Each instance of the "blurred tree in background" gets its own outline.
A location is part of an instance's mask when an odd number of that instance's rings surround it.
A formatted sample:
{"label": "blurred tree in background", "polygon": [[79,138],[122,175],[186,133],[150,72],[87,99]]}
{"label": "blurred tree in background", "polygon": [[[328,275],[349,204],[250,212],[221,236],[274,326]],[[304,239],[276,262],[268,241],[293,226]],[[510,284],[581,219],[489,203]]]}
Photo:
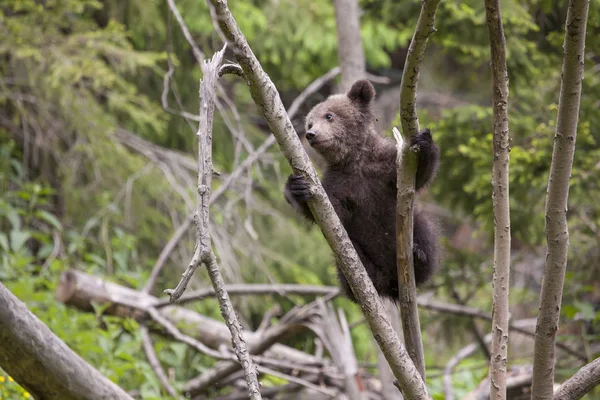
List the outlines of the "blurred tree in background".
{"label": "blurred tree in background", "polygon": [[[96,368],[127,390],[138,390],[144,399],[166,399],[143,353],[136,321],[70,310],[53,299],[59,273],[75,267],[141,290],[164,244],[189,215],[195,201],[195,122],[180,115],[197,113],[200,68],[165,0],[4,0],[0,10],[0,280],[61,338]],[[491,243],[493,225],[491,195],[491,96],[488,36],[482,0],[441,3],[419,88],[421,125],[430,127],[442,150],[442,168],[424,203],[443,223],[446,252],[441,272],[425,290],[437,298],[490,309]],[[555,125],[567,0],[510,0],[502,3],[510,79],[511,205],[514,256],[511,310],[515,319],[535,316],[544,259],[544,203]],[[319,231],[300,222],[280,195],[284,179],[291,169],[275,148],[266,153],[212,205],[214,243],[227,282],[337,284],[330,252]],[[600,35],[600,0],[591,0],[581,112],[569,207],[571,242],[560,335],[570,339],[588,356],[600,353],[600,250],[600,163],[600,116],[600,40],[589,40]],[[337,44],[333,3],[310,0],[231,1],[230,7],[258,58],[280,91],[286,107],[311,82],[337,65]],[[398,93],[403,64],[419,10],[419,1],[362,0],[362,33],[369,72],[388,77],[391,83],[377,85],[379,106],[399,112],[396,99],[385,94]],[[269,134],[241,78],[222,78],[223,91],[214,129],[214,164],[221,175],[214,183],[214,191]],[[458,349],[473,341],[471,322],[465,318],[423,311],[422,317],[430,394],[441,399],[441,374],[436,372]],[[216,362],[180,344],[156,338],[158,356],[179,386]],[[208,57],[223,46],[204,1],[181,0],[176,3],[200,50]],[[266,311],[279,302],[284,311],[309,299],[302,296],[272,297],[235,297],[234,304],[247,330],[256,329]],[[193,254],[192,232],[174,250],[154,290],[155,295],[174,285]],[[455,379],[457,396],[468,394],[488,372],[481,353],[466,361]],[[352,330],[357,358],[367,366],[376,360],[374,342],[364,324]],[[301,133],[304,113],[336,89],[332,83],[308,99],[292,122]],[[530,360],[533,346],[511,338],[512,363]],[[0,398],[26,396],[0,372]],[[188,307],[208,316],[220,318],[215,300],[203,300]],[[290,337],[285,343],[310,352],[315,346],[310,334]],[[344,298],[335,300],[355,323],[361,313]],[[560,377],[569,376],[579,364],[559,359]],[[194,287],[206,286],[206,276],[198,272]],[[266,386],[281,382],[267,375],[263,380]],[[480,331],[487,332],[490,324],[477,322]]]}

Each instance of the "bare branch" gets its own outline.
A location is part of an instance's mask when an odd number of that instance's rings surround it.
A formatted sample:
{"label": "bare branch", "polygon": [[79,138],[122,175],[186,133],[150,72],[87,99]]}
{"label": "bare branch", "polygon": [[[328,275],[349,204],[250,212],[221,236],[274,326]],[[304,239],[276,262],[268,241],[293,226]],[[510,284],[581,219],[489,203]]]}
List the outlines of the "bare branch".
{"label": "bare branch", "polygon": [[409,47],[402,77],[400,97],[400,110],[404,143],[399,142],[400,136],[396,129],[394,133],[397,141],[397,200],[396,223],[396,241],[397,250],[396,257],[398,274],[399,300],[405,344],[410,356],[423,379],[425,379],[425,366],[424,355],[416,297],[416,288],[414,271],[413,248],[413,233],[415,182],[417,167],[415,151],[410,148],[411,137],[417,133],[419,129],[418,117],[416,111],[416,102],[417,88],[420,70],[429,36],[435,32],[434,23],[436,13],[440,0],[423,0],[416,28]]}
{"label": "bare branch", "polygon": [[195,218],[196,226],[196,248],[194,256],[177,287],[173,290],[165,290],[165,293],[169,294],[172,301],[176,301],[183,293],[196,268],[201,263],[205,264],[214,288],[222,315],[231,333],[234,350],[239,362],[243,368],[250,398],[254,400],[262,400],[256,370],[248,351],[247,346],[242,334],[242,329],[225,288],[225,284],[216,261],[216,257],[212,249],[209,224],[210,218],[209,210],[212,178],[214,171],[212,160],[212,129],[218,73],[224,54],[226,45],[222,50],[216,53],[211,60],[202,64],[203,76],[200,87],[200,121],[197,135],[199,143],[198,150],[198,187],[197,206]]}
{"label": "bare branch", "polygon": [[[424,296],[419,296],[417,300],[419,307],[433,311],[447,313],[486,320],[492,321],[492,315],[477,308],[433,300]],[[557,343],[557,347],[569,354],[584,362],[587,361],[586,356],[568,346],[563,343]],[[514,322],[509,322],[509,330],[514,331],[529,336],[535,336],[535,332],[524,328]]]}
{"label": "bare branch", "polygon": [[562,384],[554,396],[554,400],[578,400],[588,393],[597,386],[600,385],[600,357],[578,370],[571,378],[570,378]]}
{"label": "bare branch", "polygon": [[[225,286],[225,290],[231,295],[251,295],[264,294],[286,296],[294,294],[303,295],[335,295],[339,293],[339,288],[328,286],[305,285],[297,284],[230,284]],[[214,288],[205,288],[187,294],[181,297],[177,302],[178,306],[191,302],[213,297],[215,296]],[[162,300],[155,305],[158,308],[171,304],[170,300]]]}
{"label": "bare branch", "polygon": [[[149,278],[143,290],[148,293],[152,290],[159,275],[166,262],[191,225],[194,215],[190,215],[178,228],[161,252],[152,270]],[[214,202],[224,194],[227,189],[266,152],[271,147],[276,143],[275,137],[270,135],[254,152],[250,153],[247,157],[214,192],[211,198],[211,203]],[[288,115],[290,119],[294,118],[301,106],[308,97],[315,93],[324,85],[340,73],[340,67],[335,67],[324,75],[318,78],[306,87],[291,104],[288,110]],[[154,152],[158,151],[158,146],[152,147],[152,144],[142,142],[132,137],[136,135],[121,133],[120,139],[140,151],[148,146],[152,148]],[[165,154],[171,158],[176,157],[177,153],[165,150]],[[188,159],[181,157],[187,167],[189,167]],[[148,155],[149,150],[144,150],[145,155]],[[194,164],[191,168],[196,168]]]}
{"label": "bare branch", "polygon": [[309,201],[309,206],[317,222],[336,257],[340,260],[342,269],[374,335],[392,368],[401,388],[407,396],[413,399],[428,399],[426,386],[399,339],[391,324],[380,299],[322,186],[316,172],[303,148],[279,97],[277,90],[254,55],[229,10],[225,0],[207,0],[214,9],[214,19],[232,47],[235,57],[245,73],[252,98],[259,107],[276,138],[284,155],[288,160],[296,174],[301,174],[310,185],[313,199]]}
{"label": "bare branch", "polygon": [[154,308],[150,307],[147,311],[150,317],[165,329],[168,334],[176,340],[186,344],[201,353],[220,360],[231,360],[233,357],[228,353],[224,353],[210,348],[201,342],[183,333],[172,323],[168,319],[162,315]]}
{"label": "bare branch", "polygon": [[[94,311],[93,304],[102,305],[104,313],[125,318],[132,318],[142,321],[149,318],[149,309],[154,308],[161,300],[148,294],[75,270],[71,270],[62,274],[56,288],[56,297],[58,301],[81,310],[90,312]],[[231,336],[225,324],[188,309],[172,306],[159,308],[158,312],[175,326],[179,326],[182,332],[191,336],[214,349],[222,346],[231,344]],[[276,343],[270,349],[265,355],[269,357],[286,359],[296,363],[313,365],[322,363],[319,359],[307,353]],[[263,340],[262,334],[257,332],[246,332],[246,338],[251,346]]]}
{"label": "bare branch", "polygon": [[181,397],[178,392],[174,389],[170,383],[166,374],[154,350],[153,344],[147,327],[143,325],[140,325],[140,331],[142,339],[142,344],[150,365],[159,381],[168,394],[172,397],[177,399]]}
{"label": "bare branch", "polygon": [[319,385],[314,384],[304,379],[299,378],[291,375],[282,373],[277,371],[263,366],[258,366],[259,372],[285,379],[289,382],[295,383],[300,385],[311,389],[317,392],[333,398],[339,393],[333,390],[324,388]]}
{"label": "bare branch", "polygon": [[509,315],[510,249],[511,242],[509,196],[509,162],[510,140],[508,118],[508,75],[506,63],[506,46],[501,15],[500,0],[485,0],[486,15],[490,39],[492,75],[493,85],[493,153],[492,196],[494,220],[494,257],[493,280],[492,342],[489,374],[490,378],[490,397],[494,399],[506,399],[506,382]]}
{"label": "bare branch", "polygon": [[174,250],[177,245],[183,238],[190,226],[193,218],[190,215],[177,229],[162,250],[153,267],[145,286],[141,291],[145,293],[150,293],[155,284],[162,269],[166,263],[170,255]]}
{"label": "bare branch", "polygon": [[205,57],[202,51],[200,50],[192,36],[176,6],[174,0],[167,0],[167,2],[171,11],[175,17],[188,43],[192,49],[195,57],[198,63],[201,64]]}
{"label": "bare branch", "polygon": [[[443,378],[443,384],[445,400],[454,400],[453,384],[452,379],[452,375],[454,370],[459,363],[463,360],[469,357],[477,351],[480,347],[479,343],[473,343],[464,347],[457,352],[447,363],[444,369]],[[489,342],[491,340],[491,336],[489,333],[484,339],[485,342]]]}
{"label": "bare branch", "polygon": [[[312,316],[312,308],[316,306],[316,302],[313,302],[303,307],[293,309],[281,319],[277,325],[268,328],[260,333],[260,339],[251,344],[250,351],[253,354],[261,354],[273,345],[291,330],[303,323]],[[199,376],[187,382],[185,388],[185,392],[193,395],[203,391],[217,382],[234,373],[241,368],[239,363],[225,361],[217,364],[214,368],[204,372]]]}
{"label": "bare branch", "polygon": [[344,376],[345,391],[350,400],[362,400],[364,388],[359,375],[358,364],[353,346],[351,334],[343,311],[339,308],[339,321],[332,304],[325,304],[322,300],[317,299],[322,316],[319,326],[322,332],[319,336],[326,345],[332,358]]}
{"label": "bare branch", "polygon": [[569,184],[574,156],[582,83],[584,72],[584,52],[589,0],[569,0],[564,43],[564,52],[556,129],[552,159],[548,184],[546,204],[546,237],[548,246],[544,276],[542,284],[539,311],[534,350],[534,367],[532,389],[532,400],[553,399],[552,385],[554,381],[555,347],[567,260],[569,237],[567,222],[567,202],[569,190]]}
{"label": "bare branch", "polygon": [[30,311],[27,306],[12,294],[5,286],[0,283],[0,341],[0,366],[35,398],[49,400],[133,400],[129,395],[87,363],[75,353]]}

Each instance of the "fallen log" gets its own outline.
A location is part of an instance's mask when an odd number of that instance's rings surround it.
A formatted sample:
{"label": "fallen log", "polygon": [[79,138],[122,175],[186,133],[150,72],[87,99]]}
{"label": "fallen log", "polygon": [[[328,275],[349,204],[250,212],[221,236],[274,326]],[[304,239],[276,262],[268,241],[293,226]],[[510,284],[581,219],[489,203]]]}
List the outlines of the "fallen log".
{"label": "fallen log", "polygon": [[[93,311],[93,303],[105,306],[104,312],[110,315],[133,318],[139,321],[150,319],[147,310],[161,304],[161,300],[156,297],[76,270],[70,270],[61,275],[55,294],[57,300],[67,305],[89,312]],[[182,332],[199,340],[206,345],[216,349],[223,345],[231,346],[231,338],[230,333],[225,324],[185,308],[176,306],[159,307],[158,312],[179,327]],[[284,359],[303,364],[321,364],[320,360],[309,354],[281,344],[275,344],[264,354],[270,357]],[[255,332],[245,332],[245,337],[250,347],[260,341],[260,335]]]}
{"label": "fallen log", "polygon": [[35,398],[41,400],[133,400],[128,394],[90,365],[74,352],[28,309],[26,305],[17,298],[4,286],[0,282],[0,365],[12,378]]}

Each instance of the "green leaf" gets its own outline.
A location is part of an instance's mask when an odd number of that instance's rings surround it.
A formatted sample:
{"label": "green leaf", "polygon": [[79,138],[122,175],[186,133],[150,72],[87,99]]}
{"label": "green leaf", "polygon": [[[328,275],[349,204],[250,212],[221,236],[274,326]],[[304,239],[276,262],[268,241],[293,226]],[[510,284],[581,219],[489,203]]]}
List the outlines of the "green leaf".
{"label": "green leaf", "polygon": [[10,237],[11,247],[13,251],[17,252],[21,250],[25,244],[31,237],[30,233],[26,231],[16,230],[12,230],[10,233]]}
{"label": "green leaf", "polygon": [[44,210],[39,210],[36,212],[36,216],[42,220],[46,222],[52,226],[58,231],[62,231],[62,226],[59,220],[52,214]]}

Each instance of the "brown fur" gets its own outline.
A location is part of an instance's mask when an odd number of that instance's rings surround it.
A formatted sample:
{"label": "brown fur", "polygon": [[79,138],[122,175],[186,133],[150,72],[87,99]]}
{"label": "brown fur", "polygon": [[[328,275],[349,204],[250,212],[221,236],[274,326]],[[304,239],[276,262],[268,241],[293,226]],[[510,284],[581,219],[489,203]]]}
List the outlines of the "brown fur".
{"label": "brown fur", "polygon": [[[310,144],[328,162],[321,182],[344,226],[376,289],[381,296],[398,299],[398,290],[396,260],[395,220],[396,210],[396,145],[392,140],[381,136],[375,129],[375,118],[371,106],[375,93],[373,86],[365,79],[355,83],[346,95],[333,95],[312,109],[306,119],[306,136]],[[423,283],[432,275],[439,262],[437,229],[424,213],[415,210],[414,219],[414,246],[413,251],[416,282]],[[433,141],[429,130],[423,130],[413,137],[411,145],[418,146],[418,164],[416,180],[416,191],[420,190],[433,179],[439,160],[439,150]],[[288,202],[310,221],[315,221],[306,203],[310,196],[307,184],[300,175],[291,175],[287,181],[284,194]],[[341,286],[348,297],[354,301],[354,297],[338,264],[338,274]]]}

